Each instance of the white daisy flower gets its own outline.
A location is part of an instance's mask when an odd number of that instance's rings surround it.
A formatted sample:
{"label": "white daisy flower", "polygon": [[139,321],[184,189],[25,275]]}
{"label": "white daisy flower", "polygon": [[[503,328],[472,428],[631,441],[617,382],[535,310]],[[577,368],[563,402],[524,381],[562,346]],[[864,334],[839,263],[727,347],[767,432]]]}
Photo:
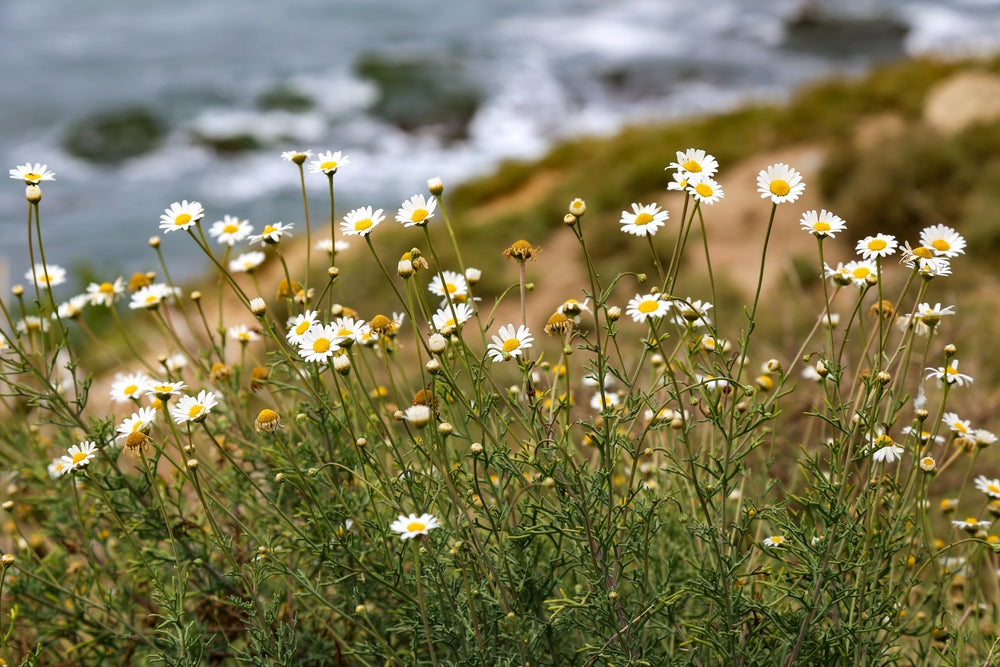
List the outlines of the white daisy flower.
{"label": "white daisy flower", "polygon": [[251,251],[240,255],[229,262],[229,270],[234,273],[251,272],[261,265],[265,261],[266,257],[265,253],[258,251]]}
{"label": "white daisy flower", "polygon": [[670,181],[667,186],[667,191],[683,191],[687,189],[691,176],[689,173],[682,171],[675,171],[672,175]]}
{"label": "white daisy flower", "polygon": [[433,277],[428,287],[431,293],[445,298],[450,297],[453,299],[460,296],[467,296],[468,292],[468,284],[464,276],[458,272],[450,271],[443,271]]}
{"label": "white daisy flower", "polygon": [[36,263],[25,275],[26,279],[33,282],[42,288],[50,288],[62,284],[66,281],[67,271],[58,265]]}
{"label": "white daisy flower", "polygon": [[90,304],[95,306],[102,305],[111,307],[118,298],[125,293],[125,280],[119,276],[114,282],[90,283],[86,290]]}
{"label": "white daisy flower", "polygon": [[200,221],[204,215],[204,211],[200,202],[183,200],[181,203],[174,202],[164,212],[160,218],[159,228],[166,232],[186,230]]}
{"label": "white daisy flower", "polygon": [[209,235],[216,238],[219,243],[227,245],[231,247],[244,240],[252,233],[253,229],[252,225],[246,220],[227,214],[222,220],[214,222],[209,230]]}
{"label": "white daisy flower", "polygon": [[473,316],[474,312],[471,306],[465,303],[457,303],[450,306],[446,305],[442,307],[432,315],[432,321],[433,328],[445,335],[449,335],[459,328]]}
{"label": "white daisy flower", "polygon": [[175,395],[180,395],[186,387],[185,383],[181,381],[157,380],[151,380],[146,387],[146,393],[154,395],[158,399],[165,402],[170,400]]}
{"label": "white daisy flower", "polygon": [[596,411],[603,412],[612,410],[620,404],[620,398],[617,393],[605,392],[602,399],[602,393],[594,394],[590,402],[590,407]]}
{"label": "white daisy flower", "polygon": [[763,545],[769,547],[780,547],[785,545],[788,539],[781,535],[774,535],[769,537],[768,537],[763,540]]}
{"label": "white daisy flower", "polygon": [[514,357],[521,357],[526,349],[532,347],[533,336],[527,327],[519,324],[516,331],[513,324],[509,324],[500,328],[498,334],[492,336],[493,343],[487,345],[487,352],[493,362],[498,363]]}
{"label": "white daisy flower", "polygon": [[115,377],[110,392],[110,397],[114,402],[123,403],[138,399],[147,392],[153,380],[148,376],[142,373],[123,374],[119,373]]}
{"label": "white daisy flower", "polygon": [[204,421],[213,408],[217,406],[218,402],[213,392],[201,390],[196,397],[184,395],[174,404],[170,406],[170,414],[174,422],[178,424],[189,423],[199,423]]}
{"label": "white daisy flower", "polygon": [[670,303],[662,299],[660,294],[655,294],[652,293],[643,295],[637,294],[627,303],[626,313],[636,322],[642,322],[651,319],[659,319],[666,315],[670,309]]}
{"label": "white daisy flower", "polygon": [[777,163],[759,172],[757,179],[758,191],[764,199],[770,198],[774,204],[793,202],[801,195],[805,188],[801,174],[787,164]]}
{"label": "white daisy flower", "polygon": [[78,444],[70,447],[67,454],[60,459],[63,464],[63,471],[61,474],[82,469],[88,466],[97,453],[97,445],[91,441],[83,441]]}
{"label": "white daisy flower", "polygon": [[843,267],[845,273],[853,284],[859,289],[863,289],[869,286],[869,275],[872,280],[877,279],[878,273],[874,260],[857,260],[846,263]]}
{"label": "white daisy flower", "polygon": [[915,319],[929,325],[935,325],[940,321],[942,317],[956,314],[952,305],[942,307],[940,303],[936,303],[932,306],[927,302],[919,303],[914,314]]}
{"label": "white daisy flower", "polygon": [[364,339],[366,334],[370,331],[370,327],[364,320],[348,317],[341,317],[333,321],[332,325],[337,335],[341,337],[341,347],[348,347],[356,342],[359,343]]}
{"label": "white daisy flower", "polygon": [[440,523],[439,519],[431,514],[425,513],[419,516],[411,513],[407,516],[399,515],[397,519],[389,526],[391,530],[400,534],[401,540],[411,539],[419,535],[427,535],[430,530],[440,527]]}
{"label": "white daisy flower", "polygon": [[989,529],[993,522],[987,520],[981,521],[973,517],[970,517],[963,520],[953,520],[952,523],[954,527],[958,528],[970,533],[975,533],[981,530],[985,530]]}
{"label": "white daisy flower", "polygon": [[57,479],[63,476],[69,472],[71,468],[66,462],[62,460],[62,457],[54,458],[47,467],[48,476],[52,479]]}
{"label": "white daisy flower", "polygon": [[1000,499],[1000,479],[993,478],[993,479],[988,478],[983,475],[980,475],[974,480],[976,488],[990,497]]}
{"label": "white daisy flower", "polygon": [[986,429],[978,428],[973,431],[973,440],[981,447],[989,446],[996,443],[998,439],[997,435]]}
{"label": "white daisy flower", "polygon": [[138,412],[133,413],[131,416],[123,420],[116,430],[116,441],[126,440],[132,433],[140,432],[148,434],[157,415],[157,410],[153,407],[141,407]]}
{"label": "white daisy flower", "polygon": [[895,253],[898,243],[894,236],[879,233],[873,236],[869,236],[857,242],[856,247],[856,252],[861,255],[863,259],[869,260],[877,258],[889,256]]}
{"label": "white daisy flower", "polygon": [[340,226],[343,233],[350,235],[356,235],[367,236],[379,224],[384,220],[383,209],[374,210],[370,205],[352,210],[344,216]]}
{"label": "white daisy flower", "polygon": [[944,383],[953,384],[960,386],[967,384],[971,384],[975,381],[971,376],[964,374],[958,372],[958,359],[950,361],[947,366],[934,368],[932,366],[924,369],[930,372],[925,379],[935,378],[939,386]]}
{"label": "white daisy flower", "polygon": [[75,319],[81,316],[85,306],[89,305],[90,301],[89,297],[85,294],[73,296],[67,301],[59,305],[57,309],[58,317],[65,320],[70,320]]}
{"label": "white daisy flower", "polygon": [[836,234],[842,231],[846,228],[846,224],[842,218],[824,209],[819,212],[812,210],[806,211],[802,216],[800,222],[802,229],[817,237],[827,237],[834,238]]}
{"label": "white daisy flower", "polygon": [[284,161],[288,161],[300,165],[313,156],[312,150],[291,150],[289,151],[285,151],[281,153],[281,157]]}
{"label": "white daisy flower", "polygon": [[43,319],[34,315],[29,315],[15,322],[15,330],[19,333],[23,334],[37,332],[45,332],[49,331],[50,325],[48,319]]}
{"label": "white daisy flower", "polygon": [[688,299],[684,300],[676,299],[674,306],[675,313],[674,322],[679,326],[687,326],[693,328],[708,326],[712,323],[709,315],[709,311],[714,307],[712,303],[705,301]]}
{"label": "white daisy flower", "polygon": [[260,235],[250,235],[247,239],[250,244],[258,243],[262,246],[278,244],[284,235],[291,236],[290,230],[294,227],[294,223],[286,224],[279,222],[265,226]]}
{"label": "white daisy flower", "polygon": [[875,449],[872,454],[873,461],[887,463],[891,463],[900,459],[905,450],[894,442],[888,435],[879,435],[872,441],[872,445]]}
{"label": "white daisy flower", "polygon": [[395,219],[406,227],[426,225],[433,216],[437,203],[435,199],[426,199],[421,193],[413,196],[402,204],[401,208],[398,209]]}
{"label": "white daisy flower", "polygon": [[710,177],[701,175],[692,175],[687,178],[687,185],[686,190],[690,194],[699,202],[706,205],[711,205],[721,200],[724,196],[724,192],[720,184]]}
{"label": "white daisy flower", "polygon": [[936,254],[950,258],[964,254],[966,246],[966,240],[952,228],[943,224],[938,224],[922,229],[920,236],[920,245],[933,249]]}
{"label": "white daisy flower", "polygon": [[333,152],[328,151],[317,154],[317,159],[311,162],[309,168],[310,173],[323,173],[327,175],[332,175],[336,173],[340,167],[350,164],[350,159],[340,151]]}
{"label": "white daisy flower", "polygon": [[286,338],[292,345],[299,345],[305,335],[317,322],[318,312],[313,310],[307,310],[301,314],[289,319],[286,323],[287,330]]}
{"label": "white daisy flower", "polygon": [[655,235],[658,229],[663,226],[669,218],[669,212],[661,209],[657,203],[643,204],[631,203],[632,212],[622,211],[619,222],[622,231],[637,236]]}
{"label": "white daisy flower", "polygon": [[332,254],[335,249],[338,253],[346,250],[351,246],[347,241],[337,240],[335,244],[330,238],[323,238],[315,244],[315,249]]}
{"label": "white daisy flower", "polygon": [[227,336],[231,339],[238,341],[242,344],[246,344],[260,339],[260,333],[249,328],[245,324],[241,324],[230,327],[227,331]]}
{"label": "white daisy flower", "polygon": [[49,171],[46,164],[36,163],[26,163],[8,171],[11,179],[22,180],[27,185],[36,185],[43,181],[47,181],[54,180],[54,172]]}
{"label": "white daisy flower", "polygon": [[429,423],[431,416],[431,411],[429,406],[425,405],[413,405],[404,410],[403,418],[417,427],[422,427]]}
{"label": "white daisy flower", "polygon": [[685,151],[676,151],[676,161],[671,163],[666,169],[675,169],[677,173],[693,175],[713,176],[718,169],[718,163],[715,157],[700,149],[690,148]]}
{"label": "white daisy flower", "polygon": [[142,288],[132,294],[129,306],[132,310],[141,309],[154,309],[160,305],[164,300],[179,293],[179,289],[171,287],[162,283],[155,283]]}
{"label": "white daisy flower", "polygon": [[962,420],[956,412],[947,412],[942,415],[941,421],[944,425],[948,426],[949,430],[960,437],[969,437],[973,432],[970,420]]}
{"label": "white daisy flower", "polygon": [[950,262],[948,258],[941,256],[930,258],[921,258],[917,260],[917,272],[925,279],[943,276],[947,276],[951,274]]}
{"label": "white daisy flower", "polygon": [[336,331],[332,325],[315,324],[306,333],[299,342],[299,354],[306,362],[319,363],[325,362],[338,350],[343,339]]}

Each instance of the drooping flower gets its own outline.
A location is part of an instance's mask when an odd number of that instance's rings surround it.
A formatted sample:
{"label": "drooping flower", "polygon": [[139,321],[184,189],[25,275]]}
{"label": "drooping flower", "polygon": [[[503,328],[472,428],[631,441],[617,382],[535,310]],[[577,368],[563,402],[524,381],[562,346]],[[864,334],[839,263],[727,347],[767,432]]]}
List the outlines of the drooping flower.
{"label": "drooping flower", "polygon": [[383,209],[374,210],[370,205],[352,210],[344,216],[340,226],[343,233],[350,235],[355,235],[366,236],[371,233],[374,228],[384,220]]}
{"label": "drooping flower", "polygon": [[508,359],[522,356],[527,348],[532,347],[533,336],[528,328],[520,324],[516,329],[512,323],[500,328],[498,334],[492,336],[493,343],[487,345],[487,353],[496,364]]}
{"label": "drooping flower", "polygon": [[661,210],[658,204],[654,203],[645,205],[632,203],[632,212],[622,211],[619,223],[623,232],[637,236],[654,235],[669,217],[669,211]]}
{"label": "drooping flower", "polygon": [[440,522],[438,518],[430,514],[426,513],[419,516],[411,513],[409,516],[400,515],[390,526],[391,530],[400,534],[400,539],[404,540],[413,538],[419,535],[427,535],[430,530],[440,527]]}
{"label": "drooping flower", "polygon": [[302,165],[305,161],[314,155],[311,150],[291,150],[282,152],[281,156],[284,161],[292,162],[298,165]]}
{"label": "drooping flower", "polygon": [[182,202],[174,202],[164,212],[160,218],[159,228],[165,232],[186,230],[200,221],[204,215],[204,211],[200,202],[183,200]]}
{"label": "drooping flower", "polygon": [[438,202],[434,199],[427,199],[423,194],[416,194],[406,200],[398,210],[395,219],[406,227],[426,225],[433,216]]}
{"label": "drooping flower", "polygon": [[801,195],[805,187],[800,173],[785,163],[777,163],[759,172],[757,179],[758,191],[764,199],[770,198],[774,204],[793,202]]}
{"label": "drooping flower", "polygon": [[118,427],[116,431],[116,441],[120,441],[125,439],[130,435],[137,432],[148,433],[157,415],[157,410],[153,407],[142,407],[137,411],[123,421]]}
{"label": "drooping flower", "polygon": [[940,386],[945,383],[960,386],[967,384],[971,384],[975,381],[971,376],[964,374],[958,372],[958,359],[949,362],[946,366],[937,368],[929,367],[924,369],[931,372],[926,377],[926,379],[935,378]]}
{"label": "drooping flower", "polygon": [[708,326],[712,323],[708,312],[714,307],[712,303],[705,301],[688,299],[683,300],[679,299],[675,300],[674,309],[675,313],[674,322],[680,326],[687,326],[693,328]]}

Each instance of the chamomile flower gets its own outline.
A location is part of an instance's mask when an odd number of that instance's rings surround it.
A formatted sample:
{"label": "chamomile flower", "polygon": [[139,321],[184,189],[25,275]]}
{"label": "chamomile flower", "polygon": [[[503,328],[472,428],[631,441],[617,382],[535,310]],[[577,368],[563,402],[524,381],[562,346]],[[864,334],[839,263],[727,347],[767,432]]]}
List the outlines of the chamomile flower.
{"label": "chamomile flower", "polygon": [[953,520],[952,522],[953,526],[970,533],[975,533],[979,531],[988,529],[992,523],[991,521],[980,521],[973,517],[970,517],[963,520]]}
{"label": "chamomile flower", "polygon": [[361,342],[370,329],[369,325],[363,320],[350,317],[340,317],[333,322],[332,325],[337,335],[341,337],[341,347],[348,347],[353,344]]}
{"label": "chamomile flower", "polygon": [[258,243],[262,246],[278,244],[284,236],[291,236],[290,230],[294,227],[294,223],[285,224],[281,222],[275,222],[277,223],[265,225],[260,235],[251,235],[246,238],[251,245]]}
{"label": "chamomile flower", "polygon": [[427,535],[430,530],[440,527],[440,522],[438,518],[427,513],[418,516],[414,513],[407,516],[399,515],[397,519],[390,525],[390,529],[395,532],[400,534],[400,540],[410,539],[422,535]]}
{"label": "chamomile flower", "polygon": [[229,338],[237,341],[242,344],[246,344],[260,339],[260,335],[258,332],[248,328],[245,324],[231,326],[227,331],[227,334]]}
{"label": "chamomile flower", "polygon": [[914,317],[915,319],[928,325],[933,326],[939,323],[942,317],[956,314],[952,305],[942,307],[940,303],[936,303],[932,306],[926,302],[918,304]]}
{"label": "chamomile flower", "polygon": [[46,164],[36,163],[26,163],[8,171],[11,179],[22,180],[27,185],[36,185],[43,181],[47,181],[54,180],[54,172],[49,171]]}
{"label": "chamomile flower", "polygon": [[920,236],[921,245],[933,249],[937,255],[951,258],[965,253],[966,240],[951,227],[942,224],[938,224],[922,229]]}
{"label": "chamomile flower", "polygon": [[901,429],[901,433],[905,435],[912,435],[919,439],[922,444],[926,444],[932,441],[935,443],[942,443],[946,439],[941,435],[935,436],[930,432],[925,430],[920,431],[910,426],[906,426]]}
{"label": "chamomile flower", "polygon": [[252,225],[246,220],[227,214],[222,220],[214,222],[209,229],[209,235],[216,239],[219,243],[227,245],[231,247],[244,240],[252,233],[253,229]]}
{"label": "chamomile flower", "polygon": [[306,362],[319,363],[325,362],[338,350],[343,339],[331,325],[314,324],[299,341],[299,354]]}
{"label": "chamomile flower", "polygon": [[620,398],[617,393],[605,392],[602,399],[602,393],[596,393],[591,397],[590,406],[593,410],[600,412],[613,411],[620,403]]}
{"label": "chamomile flower", "polygon": [[779,204],[793,202],[801,195],[805,188],[801,174],[787,164],[777,163],[759,172],[757,179],[758,191],[764,199],[770,198],[774,204]]}
{"label": "chamomile flower", "polygon": [[675,315],[674,322],[680,326],[687,326],[693,328],[708,326],[712,323],[709,315],[709,311],[714,307],[712,303],[705,301],[688,299],[684,300],[676,299],[674,306]]}
{"label": "chamomile flower", "polygon": [[869,280],[876,280],[878,276],[878,270],[874,260],[857,260],[846,263],[843,267],[844,272],[851,282],[859,289],[863,289],[869,286]]}
{"label": "chamomile flower", "polygon": [[298,345],[304,337],[307,332],[316,324],[318,315],[317,311],[307,309],[304,313],[298,315],[293,318],[289,318],[286,323],[287,329],[286,338],[292,345]]}
{"label": "chamomile flower", "polygon": [[170,406],[170,414],[174,422],[178,424],[189,423],[199,423],[204,421],[218,403],[214,393],[206,390],[201,390],[196,397],[184,395],[174,404]]}
{"label": "chamomile flower", "polygon": [[300,165],[313,156],[312,150],[291,150],[289,151],[285,151],[281,153],[281,157],[284,161],[288,161]]}
{"label": "chamomile flower", "polygon": [[622,211],[619,223],[623,232],[637,236],[654,235],[669,217],[668,211],[660,209],[659,205],[654,203],[646,205],[631,203],[632,212]]}
{"label": "chamomile flower", "polygon": [[315,249],[332,254],[335,249],[337,253],[347,250],[350,246],[349,242],[338,240],[334,243],[330,238],[323,238],[315,244]]}
{"label": "chamomile flower", "polygon": [[950,431],[954,433],[959,437],[970,437],[973,432],[970,420],[962,420],[956,412],[947,412],[942,415],[942,423],[948,427]]}
{"label": "chamomile flower", "polygon": [[721,200],[724,196],[724,192],[720,184],[713,179],[707,176],[701,175],[690,175],[687,180],[687,192],[693,196],[700,204],[711,205]]}
{"label": "chamomile flower", "polygon": [[682,171],[675,171],[672,175],[671,180],[667,186],[667,190],[672,191],[682,191],[687,189],[691,176],[688,172]]}
{"label": "chamomile flower", "polygon": [[698,175],[711,176],[715,174],[718,169],[718,163],[715,157],[700,149],[690,148],[685,151],[676,151],[676,161],[671,163],[666,169],[675,169],[679,173],[684,173],[692,175]]}
{"label": "chamomile flower", "polygon": [[33,282],[42,288],[49,288],[62,284],[66,281],[66,270],[57,265],[36,263],[25,275],[26,279]]}
{"label": "chamomile flower", "polygon": [[474,313],[473,309],[467,303],[455,303],[457,304],[445,305],[432,315],[432,320],[433,328],[443,334],[448,335],[452,333],[472,317]]}
{"label": "chamomile flower", "polygon": [[54,458],[47,467],[48,476],[52,479],[57,479],[63,476],[69,472],[71,468],[66,462],[62,460],[62,457]]}
{"label": "chamomile flower", "polygon": [[417,427],[422,427],[429,423],[431,416],[431,410],[429,406],[425,405],[412,405],[404,411],[403,419],[411,423]]}
{"label": "chamomile flower", "polygon": [[532,347],[533,336],[528,328],[520,324],[516,329],[512,323],[500,328],[498,334],[492,336],[493,343],[487,345],[487,352],[493,362],[498,363],[502,362],[513,357],[521,357],[526,349]]}
{"label": "chamomile flower", "polygon": [[436,208],[437,203],[435,199],[427,199],[421,194],[416,194],[404,202],[397,212],[395,219],[406,227],[426,225],[433,216]]}
{"label": "chamomile flower", "polygon": [[836,234],[842,231],[846,228],[846,224],[842,218],[824,209],[820,211],[812,210],[804,212],[800,220],[800,224],[802,229],[819,238],[827,237],[834,238]]}
{"label": "chamomile flower", "polygon": [[917,271],[922,278],[927,279],[942,276],[947,276],[951,274],[950,262],[949,259],[943,256],[929,258],[921,258],[917,260]]}
{"label": "chamomile flower", "polygon": [[653,319],[658,319],[664,317],[670,310],[670,303],[662,298],[660,294],[651,293],[643,295],[637,294],[627,303],[626,312],[635,322],[641,322]]}
{"label": "chamomile flower", "polygon": [[310,173],[323,173],[327,175],[332,175],[336,173],[340,167],[350,164],[349,157],[345,155],[340,151],[333,152],[327,151],[318,154],[317,159],[311,162],[309,166]]}
{"label": "chamomile flower", "polygon": [[[460,273],[446,270],[434,276],[429,284],[428,288],[431,293],[439,296],[456,300],[456,297],[464,297],[468,295],[468,284],[464,276]],[[457,300],[464,301],[464,299],[458,299]]]}
{"label": "chamomile flower", "polygon": [[147,393],[149,387],[152,383],[152,379],[148,376],[142,373],[137,373],[125,374],[117,373],[110,389],[110,397],[114,402],[123,403],[138,399],[143,395]]}
{"label": "chamomile flower", "polygon": [[125,439],[133,433],[140,432],[148,434],[157,415],[157,410],[153,407],[141,407],[138,411],[134,413],[129,417],[123,420],[116,430],[116,441],[120,441]]}
{"label": "chamomile flower", "polygon": [[372,232],[374,228],[384,220],[383,209],[378,209],[374,210],[370,205],[352,210],[344,216],[340,226],[343,233],[349,235],[355,235],[366,236]]}
{"label": "chamomile flower", "polygon": [[78,444],[71,446],[68,450],[67,455],[62,456],[60,460],[63,464],[63,470],[62,474],[79,470],[87,467],[96,455],[97,451],[97,445],[91,441],[83,441]]}
{"label": "chamomile flower", "polygon": [[15,322],[15,331],[22,334],[38,332],[45,332],[49,331],[50,325],[48,319],[43,319],[38,316],[33,315],[29,315]]}
{"label": "chamomile flower", "polygon": [[129,306],[132,310],[144,309],[155,309],[166,299],[177,294],[179,290],[162,283],[156,283],[144,287],[132,294]]}
{"label": "chamomile flower", "polygon": [[875,235],[866,237],[856,243],[856,252],[861,255],[863,259],[869,260],[889,256],[895,253],[898,243],[894,236],[880,233]]}
{"label": "chamomile flower", "polygon": [[241,254],[237,257],[229,262],[229,270],[234,273],[251,272],[261,265],[265,261],[266,257],[265,253],[258,251],[253,251]]}
{"label": "chamomile flower", "polygon": [[774,535],[769,537],[768,537],[763,540],[763,545],[769,547],[780,547],[785,545],[788,539],[781,535]]}
{"label": "chamomile flower", "polygon": [[1000,499],[1000,479],[993,478],[993,479],[988,478],[983,475],[979,475],[974,481],[976,488],[990,497]]}
{"label": "chamomile flower", "polygon": [[58,317],[67,320],[75,319],[81,316],[85,307],[91,302],[87,294],[80,294],[72,297],[67,301],[59,305],[57,309]]}
{"label": "chamomile flower", "polygon": [[174,202],[164,212],[160,217],[160,221],[159,228],[165,232],[186,230],[200,221],[204,215],[204,211],[200,202],[183,200],[182,202]]}
{"label": "chamomile flower", "polygon": [[946,366],[934,368],[932,366],[924,369],[930,372],[925,379],[935,378],[940,386],[945,383],[952,385],[963,386],[967,384],[971,384],[975,381],[971,376],[958,372],[958,359],[949,361]]}
{"label": "chamomile flower", "polygon": [[873,448],[872,457],[873,461],[887,463],[891,463],[899,460],[904,452],[904,448],[898,445],[887,435],[879,435],[873,439],[871,443]]}
{"label": "chamomile flower", "polygon": [[175,395],[180,395],[187,385],[181,381],[171,381],[167,380],[161,381],[152,379],[146,387],[146,393],[152,394],[159,400],[164,402],[168,401]]}
{"label": "chamomile flower", "polygon": [[114,282],[90,283],[87,288],[86,291],[90,304],[95,306],[102,305],[111,307],[118,298],[125,293],[125,282],[122,277],[118,277]]}

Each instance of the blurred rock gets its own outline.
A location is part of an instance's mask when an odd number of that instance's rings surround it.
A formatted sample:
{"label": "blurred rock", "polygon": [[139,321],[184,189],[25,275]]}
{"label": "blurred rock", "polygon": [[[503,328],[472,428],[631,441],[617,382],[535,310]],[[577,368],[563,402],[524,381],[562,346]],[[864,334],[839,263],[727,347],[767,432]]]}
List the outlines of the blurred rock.
{"label": "blurred rock", "polygon": [[1000,119],[1000,76],[986,71],[968,71],[956,73],[937,84],[927,93],[924,105],[923,116],[926,123],[935,129],[947,134],[956,133],[976,123],[987,123]]}
{"label": "blurred rock", "polygon": [[156,149],[163,143],[167,131],[166,124],[154,113],[145,107],[137,106],[123,109],[96,113],[78,121],[70,127],[64,140],[64,148],[74,156],[93,162],[105,164],[116,164],[128,159],[148,153]]}

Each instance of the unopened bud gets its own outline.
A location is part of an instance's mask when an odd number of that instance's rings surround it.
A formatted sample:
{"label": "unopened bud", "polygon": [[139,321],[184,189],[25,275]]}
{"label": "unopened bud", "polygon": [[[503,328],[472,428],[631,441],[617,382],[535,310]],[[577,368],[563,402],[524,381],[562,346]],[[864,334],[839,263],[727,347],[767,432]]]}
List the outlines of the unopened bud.
{"label": "unopened bud", "polygon": [[443,193],[444,185],[442,179],[439,177],[435,177],[428,180],[427,184],[430,194],[434,196],[439,196]]}
{"label": "unopened bud", "polygon": [[35,184],[30,184],[26,186],[26,198],[28,202],[35,204],[41,201],[42,197],[42,192],[40,187]]}
{"label": "unopened bud", "polygon": [[161,240],[159,236],[153,236],[148,239],[148,243],[150,247],[154,248],[158,248],[160,246]]}

